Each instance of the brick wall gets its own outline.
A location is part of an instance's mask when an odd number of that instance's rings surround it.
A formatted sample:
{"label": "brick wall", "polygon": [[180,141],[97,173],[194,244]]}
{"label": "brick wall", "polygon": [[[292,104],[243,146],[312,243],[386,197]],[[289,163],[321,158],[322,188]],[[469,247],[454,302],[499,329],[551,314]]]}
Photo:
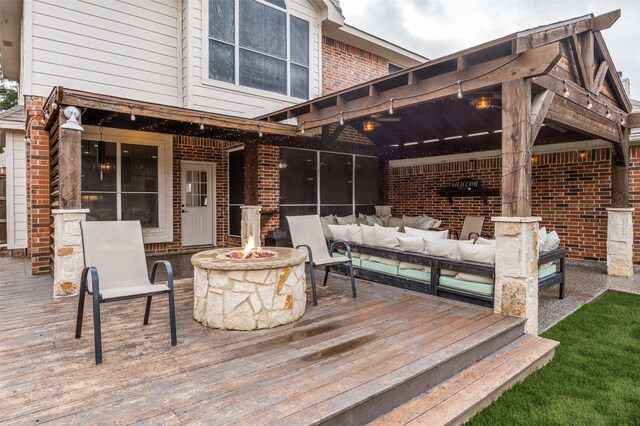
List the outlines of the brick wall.
{"label": "brick wall", "polygon": [[[546,226],[548,230],[556,230],[560,236],[562,246],[568,249],[568,256],[575,259],[606,261],[607,208],[610,204],[611,184],[610,152],[607,148],[587,151],[541,154],[535,156],[532,162],[532,215],[542,217],[541,226]],[[501,188],[501,162],[499,158],[474,160],[396,168],[391,168],[389,177],[390,199],[394,216],[427,214],[443,220],[443,226],[460,231],[465,215],[478,215],[486,217],[483,233],[494,234],[494,226],[489,218],[501,215],[501,197],[490,197],[486,206],[480,198],[462,197],[454,198],[453,205],[437,193],[439,189],[458,179],[481,179],[486,188]],[[640,148],[634,147],[632,151],[632,183],[640,184]],[[640,243],[640,223],[636,219],[635,230],[635,240]],[[640,192],[632,191],[632,205],[640,202]],[[640,256],[636,255],[635,260],[640,260]]]}
{"label": "brick wall", "polygon": [[268,232],[279,228],[280,219],[279,212],[271,215],[267,212],[277,211],[279,207],[279,158],[280,152],[279,147],[274,146],[258,145],[258,185],[259,191],[258,198],[258,202],[262,207],[262,211],[265,212],[262,222],[261,234],[264,242],[264,236]]}
{"label": "brick wall", "polygon": [[322,94],[326,95],[388,74],[388,60],[382,57],[325,36],[323,36],[322,51],[322,75],[323,87]]}
{"label": "brick wall", "polygon": [[240,245],[239,238],[228,236],[228,158],[227,153],[229,149],[240,146],[241,144],[225,141],[194,137],[175,136],[173,146],[173,241],[168,243],[153,243],[145,245],[145,250],[149,253],[156,253],[175,252],[194,249],[198,247],[189,247],[183,248],[181,244],[181,161],[202,161],[216,164],[216,238],[218,247],[228,247]]}
{"label": "brick wall", "polygon": [[48,274],[50,270],[51,221],[50,202],[49,155],[49,132],[44,130],[44,121],[42,115],[42,108],[46,99],[40,97],[25,97],[25,103],[27,134],[26,150],[27,196],[28,230],[29,252],[32,274]]}

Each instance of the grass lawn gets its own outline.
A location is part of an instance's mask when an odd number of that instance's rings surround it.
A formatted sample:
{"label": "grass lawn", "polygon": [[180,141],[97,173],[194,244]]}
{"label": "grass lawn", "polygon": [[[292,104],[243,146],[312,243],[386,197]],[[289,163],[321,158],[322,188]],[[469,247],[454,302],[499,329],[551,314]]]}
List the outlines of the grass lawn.
{"label": "grass lawn", "polygon": [[640,296],[609,292],[595,302],[584,306],[541,336],[561,342],[552,361],[506,392],[498,400],[471,419],[467,425],[504,425],[533,424],[538,425],[609,424],[628,425],[640,424]]}

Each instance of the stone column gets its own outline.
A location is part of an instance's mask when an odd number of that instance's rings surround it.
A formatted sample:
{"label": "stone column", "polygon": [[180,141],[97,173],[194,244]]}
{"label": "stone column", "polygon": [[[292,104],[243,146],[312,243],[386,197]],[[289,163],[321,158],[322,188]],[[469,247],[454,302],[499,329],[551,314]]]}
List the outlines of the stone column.
{"label": "stone column", "polygon": [[379,206],[375,206],[375,212],[376,216],[384,217],[385,216],[391,216],[391,212],[392,206],[381,205]]}
{"label": "stone column", "polygon": [[608,275],[625,277],[629,277],[633,276],[633,239],[634,235],[632,214],[635,208],[607,208],[608,216],[607,249],[607,269]]}
{"label": "stone column", "polygon": [[53,270],[54,278],[54,297],[72,296],[78,294],[82,269],[84,268],[84,261],[81,237],[80,222],[86,219],[86,215],[90,209],[64,209],[62,210],[52,210],[52,214],[54,218],[54,266]]}
{"label": "stone column", "polygon": [[525,332],[529,334],[538,334],[538,222],[542,219],[538,217],[494,217],[496,241],[496,261],[494,295],[494,312],[505,315],[526,318]]}
{"label": "stone column", "polygon": [[243,206],[240,207],[242,212],[241,221],[241,236],[242,246],[245,246],[249,237],[253,238],[256,247],[261,247],[261,226],[260,222],[261,218],[261,206]]}

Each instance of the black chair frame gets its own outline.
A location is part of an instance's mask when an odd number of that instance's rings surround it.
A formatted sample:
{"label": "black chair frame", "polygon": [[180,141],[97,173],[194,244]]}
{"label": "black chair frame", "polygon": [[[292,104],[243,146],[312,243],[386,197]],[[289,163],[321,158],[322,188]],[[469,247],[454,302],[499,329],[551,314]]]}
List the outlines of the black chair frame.
{"label": "black chair frame", "polygon": [[[125,300],[137,298],[147,297],[143,325],[148,325],[152,299],[153,296],[167,293],[169,301],[169,311],[171,335],[171,345],[176,346],[177,342],[173,284],[173,272],[171,264],[165,260],[155,262],[152,266],[149,279],[152,284],[155,283],[156,272],[159,265],[164,265],[166,270],[168,291],[163,291],[148,293],[138,294],[130,296],[120,297],[103,300],[100,295],[99,286],[99,276],[97,268],[93,267],[85,267],[82,272],[81,279],[76,326],[75,338],[81,338],[85,298],[86,293],[92,296],[93,306],[95,358],[96,364],[102,364],[102,346],[100,312],[100,304],[108,302]],[[92,290],[94,291],[89,291],[87,280],[89,273],[91,274]]]}

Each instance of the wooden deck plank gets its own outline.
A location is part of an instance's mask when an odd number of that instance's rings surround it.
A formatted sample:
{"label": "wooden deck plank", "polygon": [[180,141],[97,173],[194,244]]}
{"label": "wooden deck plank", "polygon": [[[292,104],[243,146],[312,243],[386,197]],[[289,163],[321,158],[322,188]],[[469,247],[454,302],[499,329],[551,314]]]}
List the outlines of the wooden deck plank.
{"label": "wooden deck plank", "polygon": [[320,287],[320,304],[316,307],[309,305],[302,321],[273,329],[251,332],[229,332],[209,329],[192,320],[193,290],[190,280],[176,284],[176,304],[179,342],[177,348],[169,345],[166,298],[154,298],[150,325],[141,326],[145,303],[102,304],[104,363],[98,367],[93,364],[93,329],[90,303],[85,308],[83,338],[73,338],[78,298],[52,299],[52,284],[49,277],[28,277],[24,267],[12,265],[11,273],[4,272],[5,261],[0,259],[0,412],[0,421],[6,424],[54,421],[58,423],[106,422],[151,424],[204,423],[211,424],[255,420],[256,424],[271,421],[301,419],[302,423],[309,423],[312,416],[342,408],[335,395],[362,394],[380,386],[391,386],[389,379],[398,373],[411,374],[438,364],[428,360],[436,353],[443,359],[462,347],[458,342],[489,335],[510,321],[486,309],[358,280],[359,297],[352,300],[348,281],[339,277],[327,287]]}

